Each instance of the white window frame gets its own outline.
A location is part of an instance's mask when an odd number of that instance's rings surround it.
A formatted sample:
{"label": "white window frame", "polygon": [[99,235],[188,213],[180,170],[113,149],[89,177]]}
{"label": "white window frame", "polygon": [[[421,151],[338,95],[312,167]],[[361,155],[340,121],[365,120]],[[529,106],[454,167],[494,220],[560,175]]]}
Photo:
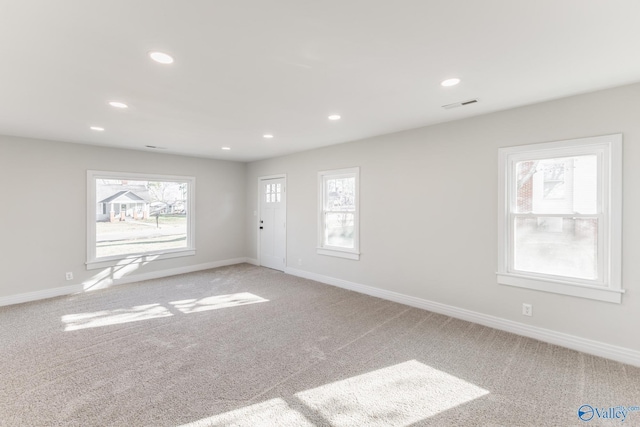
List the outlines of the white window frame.
{"label": "white window frame", "polygon": [[[622,199],[622,134],[609,135],[504,148],[499,148],[499,163],[498,256],[498,266],[497,279],[499,284],[507,285],[610,302],[621,303],[623,293],[621,277]],[[598,210],[595,215],[581,215],[587,217],[598,217],[597,279],[591,280],[565,277],[521,271],[517,271],[513,268],[514,242],[514,222],[516,203],[515,166],[518,161],[589,155],[598,155]],[[568,217],[580,217],[580,214],[569,214]],[[545,216],[534,212],[533,216]],[[548,216],[562,216],[557,213]]]}
{"label": "white window frame", "polygon": [[[86,266],[87,270],[109,267],[124,264],[147,263],[154,260],[191,256],[195,255],[195,177],[189,176],[183,176],[105,171],[87,170],[87,257]],[[184,248],[149,251],[139,253],[104,257],[96,257],[96,217],[97,213],[96,184],[97,179],[116,179],[136,181],[154,181],[187,182],[187,244]]]}
{"label": "white window frame", "polygon": [[[343,169],[331,170],[318,172],[318,241],[317,254],[339,257],[354,260],[359,260],[360,256],[359,243],[359,215],[360,211],[359,194],[359,183],[360,167],[352,167]],[[348,178],[355,177],[355,201],[354,224],[354,248],[352,249],[327,245],[324,240],[324,230],[325,212],[324,208],[325,204],[325,182],[330,179]]]}

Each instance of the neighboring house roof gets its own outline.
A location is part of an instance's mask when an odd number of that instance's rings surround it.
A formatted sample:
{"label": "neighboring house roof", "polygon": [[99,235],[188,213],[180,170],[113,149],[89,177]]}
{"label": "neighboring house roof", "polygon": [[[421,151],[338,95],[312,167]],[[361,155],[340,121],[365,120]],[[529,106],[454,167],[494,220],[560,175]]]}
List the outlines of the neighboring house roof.
{"label": "neighboring house roof", "polygon": [[148,189],[142,185],[99,185],[97,188],[97,197],[98,203],[113,203],[124,202],[122,203],[140,202],[149,203],[151,199]]}
{"label": "neighboring house roof", "polygon": [[135,202],[145,202],[145,200],[131,191],[122,191],[107,198],[100,201],[99,203],[110,203]]}

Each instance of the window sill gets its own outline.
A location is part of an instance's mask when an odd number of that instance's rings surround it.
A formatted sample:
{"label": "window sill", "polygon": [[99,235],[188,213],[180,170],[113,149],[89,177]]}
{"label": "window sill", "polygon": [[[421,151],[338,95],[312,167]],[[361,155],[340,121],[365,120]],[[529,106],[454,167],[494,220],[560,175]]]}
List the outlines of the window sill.
{"label": "window sill", "polygon": [[317,253],[321,255],[332,256],[337,257],[354,260],[359,260],[360,254],[359,252],[346,251],[337,249],[332,249],[317,247]]}
{"label": "window sill", "polygon": [[535,278],[528,276],[509,273],[497,273],[497,280],[499,284],[537,290],[559,294],[566,295],[620,304],[624,290],[620,289],[612,289],[598,286],[588,285],[577,283]]}
{"label": "window sill", "polygon": [[196,252],[195,249],[182,249],[168,252],[141,254],[103,258],[86,262],[86,269],[89,270],[134,264],[146,264],[153,261],[181,257],[194,256]]}

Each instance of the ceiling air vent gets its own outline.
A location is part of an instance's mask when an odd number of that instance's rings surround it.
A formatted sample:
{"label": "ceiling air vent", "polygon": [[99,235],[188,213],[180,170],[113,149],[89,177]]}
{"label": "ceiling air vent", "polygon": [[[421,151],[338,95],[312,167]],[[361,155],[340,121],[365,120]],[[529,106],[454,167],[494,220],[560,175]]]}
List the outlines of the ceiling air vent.
{"label": "ceiling air vent", "polygon": [[442,106],[442,108],[446,109],[450,109],[468,105],[473,104],[479,102],[478,99],[473,99],[465,101],[449,104]]}

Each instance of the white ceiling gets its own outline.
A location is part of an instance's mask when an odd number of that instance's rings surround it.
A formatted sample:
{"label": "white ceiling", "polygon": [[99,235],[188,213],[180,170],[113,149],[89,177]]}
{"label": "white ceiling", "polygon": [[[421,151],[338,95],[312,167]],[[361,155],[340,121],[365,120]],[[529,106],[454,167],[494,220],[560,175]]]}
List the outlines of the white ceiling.
{"label": "white ceiling", "polygon": [[[160,152],[243,161],[255,160],[476,115],[570,95],[640,81],[640,0],[225,0],[0,0],[0,134],[145,150],[148,144],[167,148]],[[160,50],[176,57],[173,65],[161,65],[149,60],[148,51]],[[478,97],[479,103],[448,111],[441,106]],[[439,83],[450,76],[463,79],[457,87],[443,88]],[[106,102],[118,99],[131,107],[117,111]],[[336,113],[344,118],[331,122],[326,116]],[[89,126],[104,126],[105,132],[90,131]],[[276,135],[269,141],[262,137],[266,132]]]}

